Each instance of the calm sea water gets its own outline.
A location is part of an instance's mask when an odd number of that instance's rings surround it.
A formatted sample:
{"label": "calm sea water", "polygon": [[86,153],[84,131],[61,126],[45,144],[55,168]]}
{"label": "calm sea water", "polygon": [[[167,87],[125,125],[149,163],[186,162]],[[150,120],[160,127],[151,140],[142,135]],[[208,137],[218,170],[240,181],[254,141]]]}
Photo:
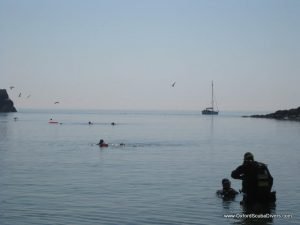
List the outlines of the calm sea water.
{"label": "calm sea water", "polygon": [[[239,113],[224,113],[214,117],[202,116],[199,112],[93,111],[44,111],[22,110],[18,113],[0,114],[0,225],[69,224],[83,225],[96,224],[222,224],[299,224],[300,198],[300,182],[299,178],[300,164],[300,123],[262,119],[241,118]],[[231,171],[241,164],[243,155],[247,151],[252,151],[257,161],[267,163],[274,178],[274,188],[277,192],[277,199],[276,207],[270,209],[270,214],[280,216],[288,215],[293,218],[256,219],[236,218],[224,218],[226,214],[241,215],[244,211],[239,202],[243,196],[238,196],[234,201],[224,202],[215,195],[216,190],[221,188],[221,178],[230,177]],[[107,148],[99,148],[96,144],[102,138],[111,145]],[[241,185],[240,181],[231,179],[234,189],[240,189]],[[63,124],[47,124],[50,118]],[[90,120],[94,125],[87,125]],[[118,143],[126,143],[119,147]],[[115,127],[110,122],[116,122]]]}

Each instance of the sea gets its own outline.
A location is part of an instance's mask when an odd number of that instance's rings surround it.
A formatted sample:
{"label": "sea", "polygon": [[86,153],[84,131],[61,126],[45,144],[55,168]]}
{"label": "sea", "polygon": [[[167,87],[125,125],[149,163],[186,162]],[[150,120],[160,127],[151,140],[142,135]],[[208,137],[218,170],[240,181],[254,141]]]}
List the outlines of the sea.
{"label": "sea", "polygon": [[[269,119],[243,118],[242,115],[250,115],[252,112],[222,112],[217,116],[201,115],[201,111],[76,110],[53,110],[21,109],[16,113],[0,113],[0,225],[88,225],[98,224],[117,225],[128,225],[159,224],[168,225],[203,224],[278,224],[283,225],[300,224],[299,214],[300,210],[300,122],[281,121]],[[248,209],[241,205],[242,193],[234,199],[227,201],[216,196],[216,191],[221,188],[221,179],[229,178],[234,189],[241,190],[241,181],[230,178],[232,171],[242,163],[244,152],[253,152],[255,160],[267,164],[274,179],[273,189],[277,195],[276,204],[258,209]],[[101,138],[110,145],[106,148],[100,148],[97,144]],[[48,123],[51,118],[55,123]]]}

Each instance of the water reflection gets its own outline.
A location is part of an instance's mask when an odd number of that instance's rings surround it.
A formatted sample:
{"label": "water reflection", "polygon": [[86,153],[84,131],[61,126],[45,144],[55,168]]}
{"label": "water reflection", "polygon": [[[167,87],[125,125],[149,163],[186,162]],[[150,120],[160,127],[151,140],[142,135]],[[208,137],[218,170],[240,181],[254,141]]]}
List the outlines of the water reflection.
{"label": "water reflection", "polygon": [[7,136],[8,122],[8,113],[0,113],[0,141],[4,140]]}
{"label": "water reflection", "polygon": [[225,211],[225,212],[229,210],[230,210],[231,203],[232,204],[234,204],[234,199],[224,199],[223,197],[223,200],[222,205]]}
{"label": "water reflection", "polygon": [[210,119],[210,133],[212,140],[214,136],[214,116],[212,115]]}

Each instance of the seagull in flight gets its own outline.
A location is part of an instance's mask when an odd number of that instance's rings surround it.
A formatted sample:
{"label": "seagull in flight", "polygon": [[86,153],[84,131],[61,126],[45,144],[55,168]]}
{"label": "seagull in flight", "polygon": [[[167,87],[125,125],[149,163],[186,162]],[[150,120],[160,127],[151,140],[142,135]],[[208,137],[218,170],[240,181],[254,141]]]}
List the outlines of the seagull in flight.
{"label": "seagull in flight", "polygon": [[172,87],[174,87],[176,83],[176,80],[172,85]]}
{"label": "seagull in flight", "polygon": [[11,91],[12,89],[16,87],[13,86],[8,87],[10,88]]}
{"label": "seagull in flight", "polygon": [[59,104],[59,102],[57,101],[55,102],[53,103],[55,104]]}

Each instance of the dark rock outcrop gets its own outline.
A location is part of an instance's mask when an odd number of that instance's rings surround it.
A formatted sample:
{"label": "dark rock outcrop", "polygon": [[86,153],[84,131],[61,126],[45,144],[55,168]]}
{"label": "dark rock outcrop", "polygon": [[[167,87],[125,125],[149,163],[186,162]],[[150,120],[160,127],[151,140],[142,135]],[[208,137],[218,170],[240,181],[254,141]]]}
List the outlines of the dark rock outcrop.
{"label": "dark rock outcrop", "polygon": [[0,112],[17,112],[16,107],[15,109],[14,104],[12,100],[10,100],[6,90],[4,89],[0,89]]}
{"label": "dark rock outcrop", "polygon": [[287,120],[300,121],[300,107],[296,108],[287,110],[279,110],[273,113],[262,115],[257,115],[245,116],[243,117],[260,118],[266,118],[282,120]]}

